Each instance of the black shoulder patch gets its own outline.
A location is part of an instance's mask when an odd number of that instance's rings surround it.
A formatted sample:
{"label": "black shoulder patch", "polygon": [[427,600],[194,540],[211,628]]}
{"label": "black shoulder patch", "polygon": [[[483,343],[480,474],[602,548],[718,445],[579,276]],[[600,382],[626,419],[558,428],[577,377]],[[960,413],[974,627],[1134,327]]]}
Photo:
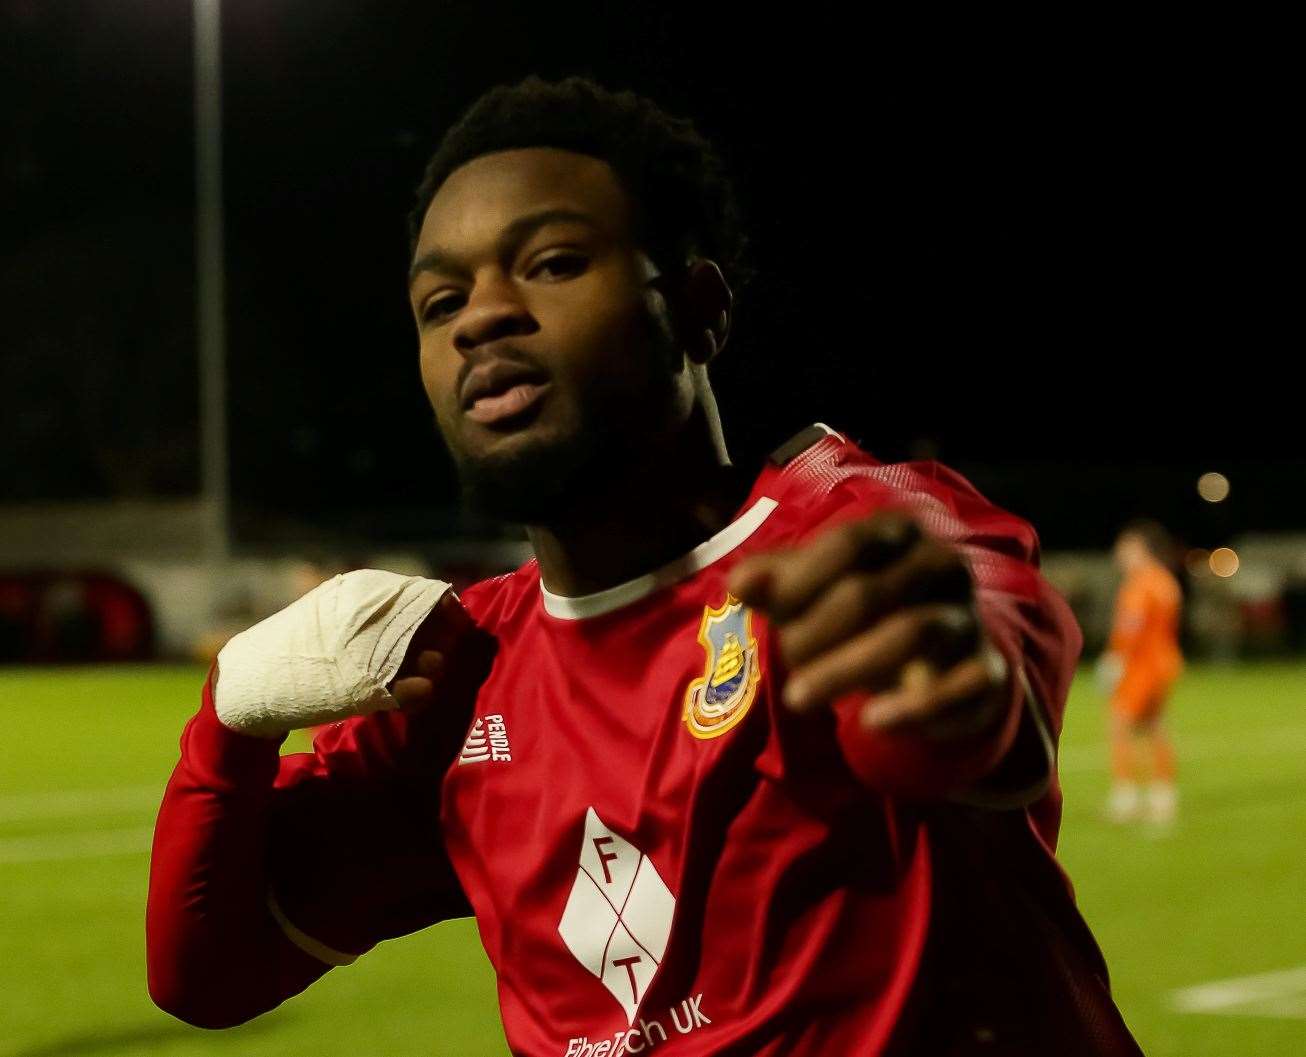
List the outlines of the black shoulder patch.
{"label": "black shoulder patch", "polygon": [[778,466],[783,466],[825,437],[832,435],[832,431],[821,425],[815,424],[804,429],[773,451],[769,457],[771,462]]}

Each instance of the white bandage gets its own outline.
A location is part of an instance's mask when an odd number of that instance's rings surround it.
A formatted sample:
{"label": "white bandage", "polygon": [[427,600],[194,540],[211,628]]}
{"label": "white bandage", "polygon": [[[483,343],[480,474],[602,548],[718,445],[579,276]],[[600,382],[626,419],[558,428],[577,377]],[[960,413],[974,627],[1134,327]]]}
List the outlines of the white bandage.
{"label": "white bandage", "polygon": [[231,730],[270,738],[291,730],[394,707],[397,703],[385,687],[400,668],[413,634],[451,586],[445,582],[373,570],[358,570],[330,579],[274,615],[232,638],[219,653],[215,706],[219,720]]}

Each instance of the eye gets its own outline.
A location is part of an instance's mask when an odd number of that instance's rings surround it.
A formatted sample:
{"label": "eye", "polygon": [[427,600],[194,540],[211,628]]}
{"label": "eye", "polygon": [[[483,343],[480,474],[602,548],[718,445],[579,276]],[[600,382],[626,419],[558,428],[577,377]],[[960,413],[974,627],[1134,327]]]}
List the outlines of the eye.
{"label": "eye", "polygon": [[421,311],[421,318],[424,323],[437,323],[445,321],[458,307],[463,298],[462,294],[449,294],[444,296],[433,298],[426,302]]}
{"label": "eye", "polygon": [[588,259],[582,255],[575,253],[559,253],[536,262],[528,273],[528,277],[532,277],[543,272],[552,278],[567,278],[578,275],[584,271],[588,263]]}

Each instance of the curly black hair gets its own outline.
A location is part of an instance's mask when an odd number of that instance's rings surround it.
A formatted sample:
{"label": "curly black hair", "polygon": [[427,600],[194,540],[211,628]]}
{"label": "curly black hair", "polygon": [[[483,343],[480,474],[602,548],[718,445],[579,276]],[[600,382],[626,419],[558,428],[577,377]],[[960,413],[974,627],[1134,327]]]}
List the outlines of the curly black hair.
{"label": "curly black hair", "polygon": [[485,92],[445,133],[425,171],[409,221],[410,257],[430,202],[449,175],[462,164],[489,152],[538,146],[556,147],[599,158],[611,166],[634,203],[637,240],[663,271],[680,271],[689,258],[700,257],[716,261],[736,294],[753,275],[738,202],[720,156],[689,120],[670,116],[650,100],[629,91],[610,91],[592,80],[575,75],[553,83],[533,75],[514,85],[499,85]]}

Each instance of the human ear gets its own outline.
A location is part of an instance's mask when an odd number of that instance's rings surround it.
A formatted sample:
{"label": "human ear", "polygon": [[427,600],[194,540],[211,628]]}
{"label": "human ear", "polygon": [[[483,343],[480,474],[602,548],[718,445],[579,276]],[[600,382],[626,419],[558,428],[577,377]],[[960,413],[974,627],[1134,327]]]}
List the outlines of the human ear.
{"label": "human ear", "polygon": [[685,333],[690,337],[686,342],[686,351],[692,363],[707,364],[722,350],[729,336],[733,303],[733,296],[719,266],[713,260],[700,258],[693,261],[687,268],[684,289]]}

